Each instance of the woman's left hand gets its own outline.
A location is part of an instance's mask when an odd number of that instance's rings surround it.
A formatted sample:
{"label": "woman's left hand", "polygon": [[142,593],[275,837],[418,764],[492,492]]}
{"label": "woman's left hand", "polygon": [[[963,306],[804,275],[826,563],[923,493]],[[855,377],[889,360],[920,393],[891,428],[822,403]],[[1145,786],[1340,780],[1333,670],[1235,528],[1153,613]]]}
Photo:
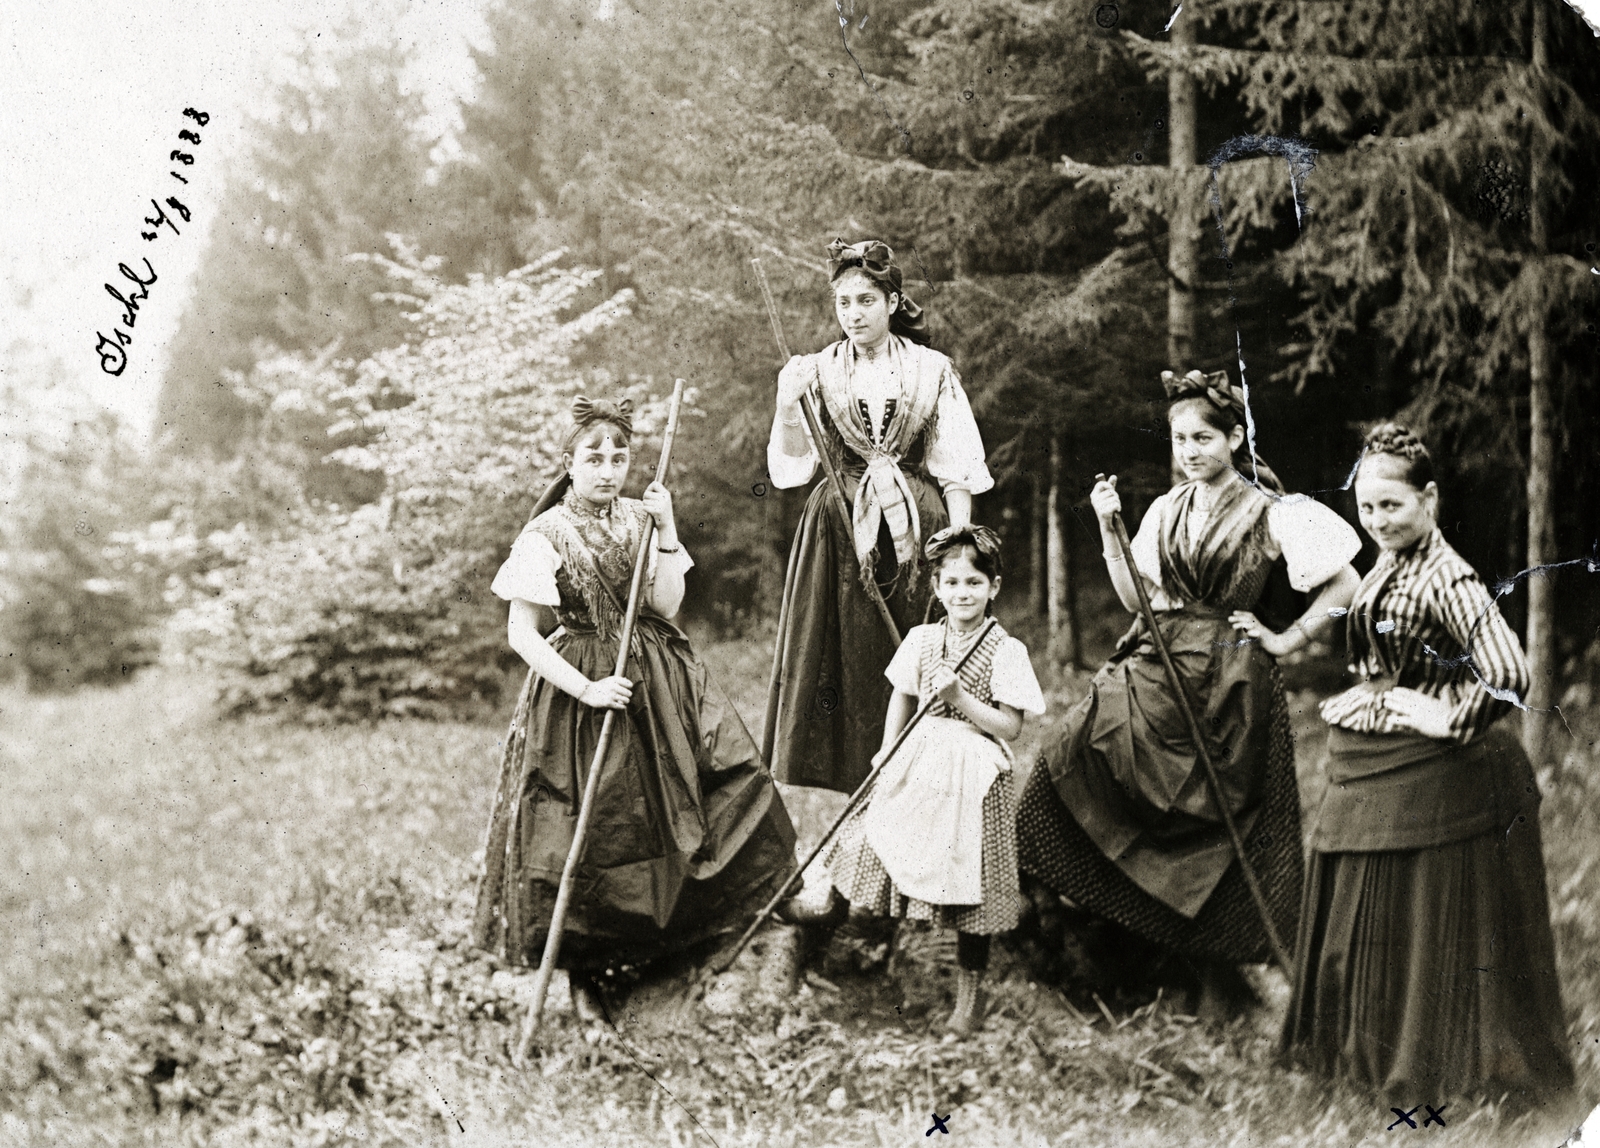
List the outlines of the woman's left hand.
{"label": "woman's left hand", "polygon": [[933,671],[930,684],[933,694],[946,703],[953,704],[957,701],[962,691],[960,680],[949,667],[941,666]]}
{"label": "woman's left hand", "polygon": [[645,509],[654,520],[657,530],[669,544],[676,544],[676,534],[671,495],[664,485],[658,482],[652,482],[644,491],[641,500]]}
{"label": "woman's left hand", "polygon": [[1259,642],[1263,650],[1274,657],[1280,657],[1292,651],[1292,645],[1286,634],[1281,634],[1271,631],[1252,613],[1245,611],[1235,611],[1229,615],[1229,623],[1248,638]]}
{"label": "woman's left hand", "polygon": [[1454,736],[1450,723],[1450,706],[1444,700],[1409,688],[1395,687],[1383,693],[1383,707],[1398,719],[1401,726],[1429,738],[1449,739]]}

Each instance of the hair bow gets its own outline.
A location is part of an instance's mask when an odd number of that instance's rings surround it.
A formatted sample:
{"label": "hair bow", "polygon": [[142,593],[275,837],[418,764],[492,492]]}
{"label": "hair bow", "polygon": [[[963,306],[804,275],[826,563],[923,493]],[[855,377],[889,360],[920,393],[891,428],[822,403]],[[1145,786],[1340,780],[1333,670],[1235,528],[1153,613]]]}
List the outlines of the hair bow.
{"label": "hair bow", "polygon": [[900,269],[895,263],[892,249],[881,241],[869,240],[847,245],[842,238],[837,238],[827,247],[830,279],[837,278],[841,271],[851,267],[860,267],[875,279],[892,279],[897,291],[901,281]]}
{"label": "hair bow", "polygon": [[590,400],[587,396],[579,395],[573,399],[572,410],[575,423],[580,427],[603,423],[613,424],[631,436],[634,405],[631,399],[624,398],[616,402],[605,400]]}
{"label": "hair bow", "polygon": [[925,342],[926,317],[923,309],[904,292],[902,270],[895,261],[892,249],[880,240],[868,240],[849,245],[841,238],[836,238],[827,248],[830,281],[835,280],[846,270],[858,268],[887,293],[893,292],[899,296],[899,302],[891,319],[891,331]]}
{"label": "hair bow", "polygon": [[1243,389],[1232,384],[1225,370],[1207,374],[1195,369],[1181,376],[1170,370],[1161,371],[1161,381],[1167,398],[1172,401],[1193,397],[1204,397],[1221,410],[1231,410],[1242,419],[1246,410]]}

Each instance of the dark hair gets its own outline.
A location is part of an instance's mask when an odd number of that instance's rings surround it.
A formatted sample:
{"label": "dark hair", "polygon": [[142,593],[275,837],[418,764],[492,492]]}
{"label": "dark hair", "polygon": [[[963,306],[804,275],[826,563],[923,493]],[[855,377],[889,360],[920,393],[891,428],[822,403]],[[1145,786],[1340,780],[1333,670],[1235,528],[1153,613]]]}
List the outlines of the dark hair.
{"label": "dark hair", "polygon": [[[1232,384],[1226,372],[1203,374],[1196,369],[1181,377],[1170,371],[1162,372],[1163,387],[1169,400],[1167,412],[1169,424],[1174,412],[1188,404],[1206,424],[1227,436],[1236,428],[1247,428],[1244,389]],[[1257,454],[1253,454],[1247,437],[1232,453],[1233,469],[1257,482],[1269,492],[1285,494],[1285,488],[1275,473]]]}
{"label": "dark hair", "polygon": [[890,293],[899,295],[898,304],[890,316],[890,331],[914,342],[927,345],[926,314],[906,293],[903,287],[903,273],[895,261],[892,249],[882,241],[867,240],[852,245],[836,238],[827,248],[830,284],[835,283],[850,271],[858,271],[884,294],[886,301]]}
{"label": "dark hair", "polygon": [[1430,453],[1422,440],[1407,427],[1393,422],[1386,422],[1372,429],[1365,438],[1362,463],[1373,456],[1382,455],[1398,460],[1398,465],[1393,468],[1396,476],[1418,491],[1424,490],[1428,484],[1434,481],[1434,472]]}
{"label": "dark hair", "polygon": [[592,400],[580,395],[573,401],[573,424],[563,438],[562,451],[564,455],[572,453],[590,430],[611,428],[613,441],[623,447],[628,446],[631,440],[633,405],[631,400],[625,398],[615,403],[604,400]]}
{"label": "dark hair", "polygon": [[925,554],[935,577],[944,563],[957,557],[970,548],[973,552],[971,562],[976,569],[992,580],[998,578],[1002,572],[1000,539],[995,532],[984,526],[969,525],[963,527],[946,529],[934,535],[925,546]]}

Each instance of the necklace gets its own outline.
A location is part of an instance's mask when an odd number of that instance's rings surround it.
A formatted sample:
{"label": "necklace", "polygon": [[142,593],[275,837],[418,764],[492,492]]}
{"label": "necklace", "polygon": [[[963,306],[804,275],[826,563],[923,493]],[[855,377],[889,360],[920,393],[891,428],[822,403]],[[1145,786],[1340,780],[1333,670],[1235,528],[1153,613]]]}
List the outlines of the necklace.
{"label": "necklace", "polygon": [[615,520],[614,512],[616,504],[615,498],[598,508],[588,500],[583,498],[573,489],[568,489],[562,501],[572,515],[577,518],[595,521],[607,527]]}
{"label": "necklace", "polygon": [[944,659],[946,663],[963,654],[974,645],[977,637],[984,630],[981,621],[979,625],[969,630],[958,630],[947,616],[945,624]]}

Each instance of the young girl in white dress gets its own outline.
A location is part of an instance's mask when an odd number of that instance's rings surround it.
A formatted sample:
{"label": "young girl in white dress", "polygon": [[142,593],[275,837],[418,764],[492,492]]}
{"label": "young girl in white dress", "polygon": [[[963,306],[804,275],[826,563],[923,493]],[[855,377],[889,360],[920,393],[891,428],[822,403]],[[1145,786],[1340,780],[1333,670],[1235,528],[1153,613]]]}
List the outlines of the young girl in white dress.
{"label": "young girl in white dress", "polygon": [[[999,539],[988,528],[967,526],[940,532],[926,547],[935,593],[947,613],[942,622],[917,626],[908,633],[885,672],[894,691],[876,764],[922,702],[932,707],[875,781],[870,799],[847,820],[827,861],[833,884],[827,907],[817,914],[795,909],[791,918],[833,924],[843,921],[851,904],[868,913],[925,921],[957,931],[958,972],[956,1005],[948,1027],[965,1035],[981,1026],[980,984],[988,963],[990,937],[1016,927],[1020,910],[1011,748],[1006,744],[1021,732],[1024,712],[1042,715],[1045,703],[1025,646],[995,624],[983,630],[1000,583]],[[978,644],[958,675],[953,668]]]}

